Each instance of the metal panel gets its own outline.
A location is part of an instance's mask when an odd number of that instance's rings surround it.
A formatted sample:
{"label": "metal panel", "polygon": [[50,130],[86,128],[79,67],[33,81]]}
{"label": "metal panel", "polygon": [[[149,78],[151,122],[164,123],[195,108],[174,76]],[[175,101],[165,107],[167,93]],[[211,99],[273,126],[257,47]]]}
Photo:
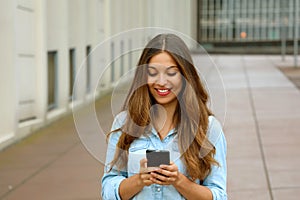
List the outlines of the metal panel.
{"label": "metal panel", "polygon": [[293,37],[293,30],[294,14],[294,10],[293,5],[294,7],[294,2],[290,0],[288,2],[288,32],[287,37],[288,39],[292,39]]}
{"label": "metal panel", "polygon": [[209,14],[208,12],[209,18],[208,22],[209,28],[209,32],[208,36],[209,40],[214,40],[214,31],[215,27],[214,20],[214,1],[209,1],[208,8]]}
{"label": "metal panel", "polygon": [[202,14],[203,12],[202,16],[201,25],[203,26],[202,33],[202,37],[203,41],[207,41],[208,37],[208,0],[203,0],[202,3],[203,1],[202,10],[203,11]]}
{"label": "metal panel", "polygon": [[57,52],[55,51],[51,52],[48,52],[48,64],[47,68],[48,88],[47,87],[48,93],[47,92],[48,97],[48,110],[51,110],[57,107],[58,94],[58,69]]}
{"label": "metal panel", "polygon": [[235,26],[234,21],[234,4],[233,0],[228,0],[228,13],[229,23],[230,21],[229,26],[227,32],[228,37],[227,38],[228,41],[232,41],[233,40],[233,36],[234,24]]}
{"label": "metal panel", "polygon": [[248,17],[249,21],[248,19],[247,30],[247,38],[249,41],[253,41],[254,39],[254,21],[255,17],[254,8],[254,1],[248,1],[247,11],[248,13]]}
{"label": "metal panel", "polygon": [[203,0],[199,2],[200,14],[198,15],[200,18],[200,24],[199,31],[201,31],[201,37],[199,37],[201,41],[217,42],[220,41],[251,41],[255,42],[260,41],[280,41],[281,23],[286,15],[287,29],[287,40],[293,40],[295,21],[295,8],[294,6],[295,0],[254,0],[250,1],[246,0],[217,0],[211,1],[207,0]]}

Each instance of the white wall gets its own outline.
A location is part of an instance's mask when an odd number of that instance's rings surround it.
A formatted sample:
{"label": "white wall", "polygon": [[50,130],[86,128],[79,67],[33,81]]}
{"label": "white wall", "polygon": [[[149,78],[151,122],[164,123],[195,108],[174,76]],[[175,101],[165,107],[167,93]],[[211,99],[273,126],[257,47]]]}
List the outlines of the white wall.
{"label": "white wall", "polygon": [[33,119],[37,117],[36,115],[37,83],[37,76],[36,55],[36,38],[37,36],[35,18],[36,20],[36,11],[34,1],[18,1],[15,14],[15,24],[16,32],[15,30],[16,48],[16,66],[17,84],[18,106],[18,119],[22,121],[29,119]]}
{"label": "white wall", "polygon": [[15,73],[16,75],[15,62],[15,40],[14,34],[15,34],[13,21],[15,17],[14,10],[15,6],[15,2],[10,0],[2,0],[0,3],[0,17],[1,21],[0,42],[0,77],[1,81],[0,88],[1,93],[0,108],[0,143],[5,144],[15,135],[15,124],[17,105],[15,100],[16,98],[16,80]]}
{"label": "white wall", "polygon": [[36,6],[35,4],[36,12],[36,17],[35,21],[36,25],[36,53],[35,51],[36,59],[36,66],[37,82],[36,89],[37,93],[36,106],[36,114],[38,120],[39,118],[40,124],[38,125],[43,125],[43,124],[45,120],[47,107],[47,74],[47,45],[46,41],[47,37],[46,25],[47,21],[46,19],[47,15],[46,9],[47,9],[45,0],[38,0],[40,1],[36,1]]}
{"label": "white wall", "polygon": [[[149,28],[128,34],[128,30],[147,27],[154,27],[169,28],[190,36],[196,39],[196,7],[196,0],[183,1],[179,0],[154,0],[150,1],[132,0],[7,0],[0,0],[0,9],[1,30],[0,35],[0,77],[2,81],[0,85],[1,98],[0,107],[0,149],[17,140],[29,135],[33,131],[53,121],[70,112],[73,105],[84,105],[93,99],[93,93],[101,96],[102,91],[106,92],[110,90],[115,83],[111,82],[111,69],[106,70],[99,84],[100,74],[111,60],[112,55],[115,55],[115,78],[116,82],[127,71],[136,65],[141,49],[153,35]],[[47,55],[48,51],[57,51],[57,63],[58,67],[57,78],[58,87],[57,92],[57,107],[48,112],[48,76]],[[76,52],[76,72],[80,72],[78,78],[79,82],[75,86],[75,101],[70,102],[69,97],[69,48],[74,48]],[[87,81],[85,61],[86,57],[86,48],[89,44],[93,51],[91,57],[91,92],[87,94],[86,85]],[[119,57],[132,48],[137,50],[132,53],[131,62],[127,53],[122,62]],[[112,36],[114,39],[114,52],[110,49]],[[127,32],[127,34],[115,35]],[[97,45],[101,44],[101,48]]]}
{"label": "white wall", "polygon": [[69,25],[68,13],[69,9],[68,8],[68,0],[50,0],[46,1],[47,5],[47,21],[46,25],[47,37],[47,51],[57,51],[58,79],[57,104],[57,111],[49,113],[48,112],[47,119],[50,119],[65,112],[68,109],[69,97],[69,45],[68,47],[69,40],[68,23]]}

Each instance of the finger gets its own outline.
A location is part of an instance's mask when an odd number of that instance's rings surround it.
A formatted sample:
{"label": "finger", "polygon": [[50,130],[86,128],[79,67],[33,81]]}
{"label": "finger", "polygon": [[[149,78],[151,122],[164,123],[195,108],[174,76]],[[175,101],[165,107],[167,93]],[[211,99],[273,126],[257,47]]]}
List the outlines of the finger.
{"label": "finger", "polygon": [[144,158],[140,160],[140,166],[144,168],[148,167],[146,166],[147,160],[148,159]]}
{"label": "finger", "polygon": [[146,174],[141,174],[141,178],[143,181],[150,180],[151,176],[149,173],[144,173]]}
{"label": "finger", "polygon": [[176,180],[173,178],[168,177],[157,175],[152,175],[154,176],[150,178],[151,181],[156,184],[165,185],[170,185]]}
{"label": "finger", "polygon": [[142,181],[144,185],[148,186],[154,183],[151,179],[151,175],[149,174],[141,174],[140,176]]}
{"label": "finger", "polygon": [[165,170],[172,171],[178,171],[178,169],[177,165],[175,165],[174,163],[170,165],[161,165],[160,168]]}
{"label": "finger", "polygon": [[162,181],[162,180],[152,177],[151,176],[150,181],[154,183],[154,184],[165,185],[171,185],[169,183],[165,182]]}
{"label": "finger", "polygon": [[177,172],[175,170],[174,172],[162,169],[158,169],[160,170],[156,170],[155,172],[162,175],[166,177],[171,177],[176,176]]}
{"label": "finger", "polygon": [[177,181],[176,180],[176,178],[174,177],[169,177],[168,180],[169,183]]}
{"label": "finger", "polygon": [[147,160],[148,159],[144,158],[140,160],[140,173],[148,173],[146,172],[147,164]]}
{"label": "finger", "polygon": [[158,179],[163,182],[167,182],[169,177],[166,176],[162,174],[159,174],[155,172],[152,172],[150,173],[152,178]]}
{"label": "finger", "polygon": [[179,173],[178,169],[177,171],[170,171],[162,169],[160,169],[154,172],[161,174],[162,175],[171,178],[167,181],[171,182],[174,182],[178,179]]}
{"label": "finger", "polygon": [[153,182],[152,180],[151,182],[151,177],[144,179],[142,179],[142,181],[144,184],[144,185],[148,186],[154,183]]}
{"label": "finger", "polygon": [[149,186],[154,183],[154,182],[150,180],[146,180],[142,182],[145,184],[143,185]]}
{"label": "finger", "polygon": [[151,176],[151,175],[147,173],[144,173],[140,175],[141,179],[144,180],[149,180]]}
{"label": "finger", "polygon": [[151,181],[155,184],[163,185],[164,183],[158,179],[157,179],[153,177],[151,177],[150,180]]}

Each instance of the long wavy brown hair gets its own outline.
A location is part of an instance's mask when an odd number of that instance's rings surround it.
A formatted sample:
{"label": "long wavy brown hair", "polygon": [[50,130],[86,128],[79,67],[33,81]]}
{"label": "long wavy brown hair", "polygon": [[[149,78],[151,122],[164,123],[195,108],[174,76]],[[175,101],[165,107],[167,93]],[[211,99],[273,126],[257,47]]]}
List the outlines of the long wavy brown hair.
{"label": "long wavy brown hair", "polygon": [[121,135],[118,142],[114,158],[110,164],[111,169],[115,165],[120,169],[126,166],[128,159],[128,150],[132,142],[141,136],[149,133],[148,129],[151,124],[151,119],[155,113],[151,107],[156,104],[155,100],[150,93],[147,84],[147,65],[152,57],[162,52],[166,52],[170,54],[177,64],[183,79],[183,86],[181,91],[177,97],[178,102],[172,122],[176,125],[178,141],[178,145],[181,155],[181,159],[185,165],[187,172],[193,181],[197,179],[202,180],[209,174],[213,165],[218,165],[217,161],[214,159],[215,149],[206,136],[209,122],[208,118],[212,113],[207,106],[208,94],[202,84],[195,68],[188,48],[181,38],[173,34],[160,34],[151,40],[144,49],[141,55],[130,90],[123,106],[123,110],[127,110],[127,117],[124,125],[118,129],[111,132],[122,131]]}

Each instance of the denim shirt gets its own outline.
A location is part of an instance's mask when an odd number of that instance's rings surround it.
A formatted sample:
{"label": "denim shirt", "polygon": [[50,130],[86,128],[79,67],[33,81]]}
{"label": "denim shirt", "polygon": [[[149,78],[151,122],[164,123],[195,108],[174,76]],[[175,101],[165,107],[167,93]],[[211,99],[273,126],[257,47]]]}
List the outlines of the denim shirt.
{"label": "denim shirt", "polygon": [[[140,160],[146,157],[146,149],[166,150],[170,150],[170,160],[174,162],[177,165],[179,172],[189,177],[186,171],[186,167],[180,158],[181,155],[178,148],[177,134],[175,129],[171,130],[165,138],[162,141],[153,127],[150,133],[146,136],[142,136],[134,141],[130,146],[129,150],[127,166],[123,169],[119,170],[114,167],[109,173],[108,171],[110,167],[109,163],[113,160],[117,143],[121,134],[121,131],[115,132],[111,134],[109,139],[103,178],[102,179],[102,198],[105,200],[120,200],[119,191],[120,183],[125,179],[135,174],[139,173],[140,164]],[[208,140],[216,147],[216,153],[214,157],[219,164],[219,166],[213,165],[210,174],[205,178],[201,184],[211,190],[214,200],[227,200],[226,185],[227,172],[226,163],[226,141],[220,124],[214,116],[209,116],[209,127],[207,133]],[[140,200],[144,199],[147,200],[172,199],[176,200],[185,199],[172,185],[163,186],[157,184],[153,184],[149,186],[146,186],[131,199],[136,200]],[[124,111],[116,116],[112,126],[112,130],[115,130],[121,127],[125,122],[127,113]],[[200,180],[196,180],[196,183],[200,184]]]}

